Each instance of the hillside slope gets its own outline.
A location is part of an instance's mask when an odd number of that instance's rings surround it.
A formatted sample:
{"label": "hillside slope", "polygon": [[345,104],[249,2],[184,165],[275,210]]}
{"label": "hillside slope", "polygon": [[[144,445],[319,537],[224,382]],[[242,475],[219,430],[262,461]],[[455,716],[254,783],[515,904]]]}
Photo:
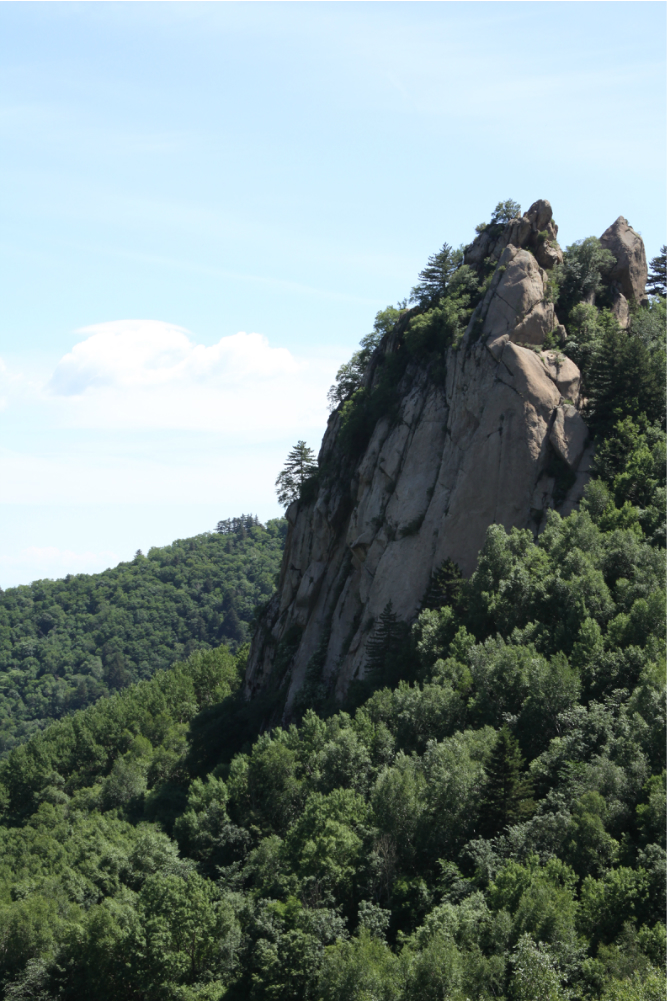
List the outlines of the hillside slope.
{"label": "hillside slope", "polygon": [[220,523],[219,530],[172,543],[98,574],[70,576],[62,580],[44,580],[0,592],[0,749],[5,750],[51,721],[172,664],[197,649],[209,649],[224,641],[233,650],[247,640],[256,605],[264,603],[273,594],[287,527],[282,518],[261,526],[254,517],[243,517]]}

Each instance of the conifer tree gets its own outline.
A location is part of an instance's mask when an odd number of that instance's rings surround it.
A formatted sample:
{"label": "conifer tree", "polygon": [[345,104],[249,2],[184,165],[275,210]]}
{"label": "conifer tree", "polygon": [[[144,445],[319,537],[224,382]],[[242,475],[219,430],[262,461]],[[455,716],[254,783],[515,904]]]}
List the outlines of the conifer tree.
{"label": "conifer tree", "polygon": [[498,202],[491,217],[491,225],[501,224],[505,224],[516,218],[520,217],[521,213],[521,207],[519,203],[512,199]]}
{"label": "conifer tree", "polygon": [[313,449],[309,448],[303,440],[299,440],[289,453],[284,467],[275,481],[276,490],[279,502],[287,507],[300,496],[301,487],[305,481],[311,477],[317,470],[317,463]]}
{"label": "conifer tree", "polygon": [[437,304],[446,293],[452,276],[462,263],[462,255],[460,251],[454,251],[451,246],[445,243],[439,252],[429,257],[427,265],[419,274],[420,281],[411,291],[410,301],[418,303],[423,309],[427,309]]}
{"label": "conifer tree", "polygon": [[524,770],[524,762],[517,741],[505,724],[499,732],[493,752],[486,768],[486,783],[482,805],[482,827],[489,836],[495,835],[509,825],[517,823],[531,814],[533,808],[532,791],[532,781]]}
{"label": "conifer tree", "polygon": [[422,609],[437,610],[446,606],[457,608],[461,600],[464,581],[460,567],[448,557],[437,570],[433,572],[430,585],[422,604]]}
{"label": "conifer tree", "polygon": [[398,666],[397,662],[400,658],[406,633],[406,627],[393,610],[393,602],[389,601],[380,616],[373,634],[369,639],[366,648],[367,655],[366,676],[373,686],[380,684],[390,684]]}
{"label": "conifer tree", "polygon": [[667,297],[667,245],[663,245],[659,254],[650,261],[650,269],[647,282],[647,291],[664,299]]}

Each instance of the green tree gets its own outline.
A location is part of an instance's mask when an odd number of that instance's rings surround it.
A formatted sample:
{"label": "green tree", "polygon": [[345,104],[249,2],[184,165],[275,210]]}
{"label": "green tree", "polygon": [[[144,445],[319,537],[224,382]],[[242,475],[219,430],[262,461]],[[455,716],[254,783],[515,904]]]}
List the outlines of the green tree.
{"label": "green tree", "polygon": [[520,939],[512,958],[513,972],[511,985],[513,1001],[560,1001],[564,996],[560,988],[560,981],[552,958],[542,944],[537,945],[530,936],[525,934]]}
{"label": "green tree", "polygon": [[374,687],[378,685],[395,683],[399,672],[403,649],[408,630],[406,624],[399,619],[390,600],[385,607],[366,646],[367,659],[366,670],[366,676],[370,684]]}
{"label": "green tree", "polygon": [[449,244],[444,243],[440,251],[430,256],[426,267],[420,272],[418,284],[411,290],[410,301],[417,303],[423,309],[427,309],[437,305],[441,298],[446,295],[453,276],[462,263],[463,257],[461,249],[454,251]]}
{"label": "green tree", "polygon": [[642,415],[649,424],[665,425],[665,347],[650,349],[640,339],[617,327],[608,329],[592,359],[586,381],[586,389],[589,399],[586,409],[587,422],[596,436],[608,437],[617,423],[625,418],[639,419]]}
{"label": "green tree", "polygon": [[361,387],[365,371],[373,354],[385,335],[391,331],[400,316],[400,308],[388,306],[383,310],[379,311],[376,315],[372,332],[363,337],[360,343],[360,349],[354,353],[350,360],[342,365],[337,372],[335,384],[331,386],[327,395],[330,411],[335,410],[339,405],[352,396],[354,392]]}
{"label": "green tree", "polygon": [[521,215],[521,207],[519,203],[512,199],[498,202],[493,212],[491,219],[491,225],[501,224],[505,224]]}
{"label": "green tree", "polygon": [[460,568],[457,563],[448,558],[432,573],[431,582],[422,603],[422,609],[436,610],[446,606],[451,606],[456,609],[460,606],[463,591],[464,579]]}
{"label": "green tree", "polygon": [[649,293],[664,299],[667,295],[667,245],[663,245],[659,254],[650,261],[650,269],[647,282],[647,289]]}
{"label": "green tree", "polygon": [[574,306],[581,302],[594,303],[596,297],[602,290],[604,282],[615,263],[615,259],[610,251],[602,247],[598,238],[591,236],[567,247],[564,253],[563,263],[554,270],[559,287],[557,305],[559,312],[563,317],[567,317]]}
{"label": "green tree", "polygon": [[284,467],[277,477],[275,485],[279,502],[287,506],[299,497],[303,484],[317,471],[317,463],[313,449],[309,448],[304,440],[299,440],[289,453]]}
{"label": "green tree", "polygon": [[482,804],[482,823],[489,834],[494,834],[530,815],[533,808],[531,779],[525,774],[523,760],[518,743],[505,724],[498,734],[495,746],[486,767],[486,781]]}

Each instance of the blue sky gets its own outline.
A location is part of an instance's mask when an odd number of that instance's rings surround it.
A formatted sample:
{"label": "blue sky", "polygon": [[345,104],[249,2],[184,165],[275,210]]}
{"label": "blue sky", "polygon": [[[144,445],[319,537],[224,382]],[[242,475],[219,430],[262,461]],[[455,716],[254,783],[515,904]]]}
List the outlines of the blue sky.
{"label": "blue sky", "polygon": [[602,231],[621,213],[642,233],[651,257],[665,240],[665,6],[660,3],[437,3],[59,3],[0,4],[0,171],[2,310],[0,314],[0,462],[0,587],[105,567],[148,547],[215,527],[216,520],[250,510],[265,519],[279,513],[272,485],[287,449],[300,437],[317,447],[326,421],[326,389],[379,310],[407,295],[425,261],[444,242],[467,243],[499,199],[551,199],[563,244]]}

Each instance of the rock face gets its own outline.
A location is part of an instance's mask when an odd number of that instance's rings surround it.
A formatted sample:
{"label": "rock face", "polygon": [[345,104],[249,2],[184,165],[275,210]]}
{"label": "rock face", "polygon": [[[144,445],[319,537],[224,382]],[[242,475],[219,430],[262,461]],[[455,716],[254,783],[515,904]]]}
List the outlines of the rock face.
{"label": "rock face", "polygon": [[[547,273],[540,262],[553,263],[560,259],[549,203],[542,200],[493,238],[483,230],[469,249],[465,259],[474,266],[491,256],[499,262],[486,294],[474,312],[461,343],[446,353],[444,378],[433,379],[425,367],[411,361],[400,381],[398,413],[378,419],[364,452],[345,476],[324,477],[311,502],[297,501],[288,510],[289,529],[278,591],[262,615],[251,649],[246,677],[246,693],[249,697],[268,686],[287,690],[286,715],[310,668],[331,691],[343,695],[353,678],[364,676],[367,643],[374,624],[390,601],[400,619],[413,620],[434,573],[448,557],[458,563],[465,575],[472,573],[489,524],[537,529],[546,508],[552,507],[564,469],[576,483],[564,500],[569,509],[579,501],[588,478],[587,428],[576,407],[579,397],[579,370],[567,357],[539,348],[558,322],[548,295]],[[330,469],[340,451],[341,409],[331,415],[321,448],[319,465]],[[378,350],[386,357],[401,349],[400,328]],[[366,377],[371,388],[375,377],[372,362]],[[404,329],[412,310],[403,316]]]}
{"label": "rock face", "polygon": [[[616,283],[618,292],[627,300],[633,299],[640,303],[646,300],[645,290],[648,272],[644,245],[640,235],[632,228],[624,217],[619,216],[615,222],[600,237],[601,245],[611,251],[617,262],[611,273],[612,280]],[[618,305],[614,310],[622,326],[627,326],[627,305],[618,300]]]}
{"label": "rock face", "polygon": [[532,205],[522,217],[514,219],[498,234],[498,226],[489,226],[478,235],[466,252],[464,262],[473,266],[478,266],[487,258],[497,262],[506,246],[512,245],[518,248],[531,248],[539,264],[547,270],[563,260],[562,252],[557,242],[558,227],[553,220],[552,208],[548,201],[540,199]]}

